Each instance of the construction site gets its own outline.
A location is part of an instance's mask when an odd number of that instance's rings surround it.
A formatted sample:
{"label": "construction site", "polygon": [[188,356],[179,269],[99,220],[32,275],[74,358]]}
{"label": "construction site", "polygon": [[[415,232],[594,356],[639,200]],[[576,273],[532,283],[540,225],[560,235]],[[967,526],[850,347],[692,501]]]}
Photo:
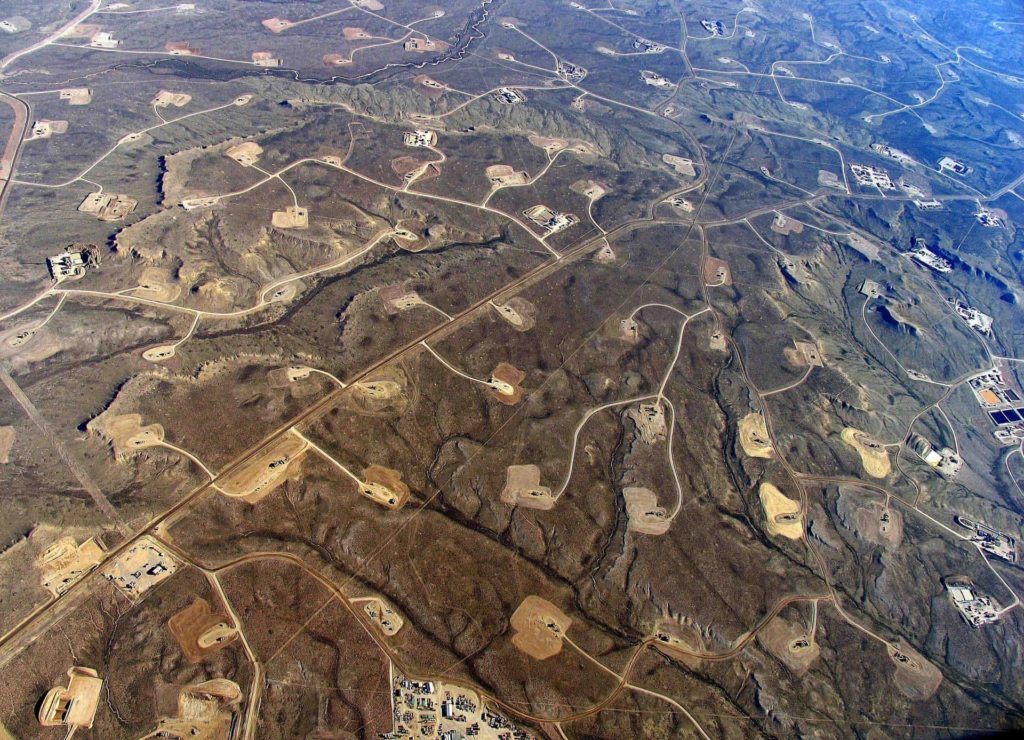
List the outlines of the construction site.
{"label": "construction site", "polygon": [[138,601],[146,593],[173,575],[181,565],[170,553],[166,547],[151,536],[143,536],[134,542],[132,546],[105,567],[102,572],[103,576],[132,602]]}
{"label": "construction site", "polygon": [[138,201],[126,195],[120,194],[111,194],[99,192],[87,196],[78,208],[79,212],[95,215],[98,220],[106,222],[114,222],[123,220],[137,208]]}
{"label": "construction site", "polygon": [[398,471],[377,465],[372,465],[364,469],[362,479],[359,484],[359,492],[374,502],[382,505],[391,510],[399,510],[406,504],[411,493],[408,485],[401,480],[401,475]]}
{"label": "construction site", "polygon": [[276,228],[285,229],[306,229],[309,225],[309,214],[307,208],[298,206],[290,206],[281,211],[274,211],[272,215],[272,226]]}
{"label": "construction site", "polygon": [[544,230],[546,236],[557,233],[579,223],[579,218],[573,214],[557,212],[541,203],[524,211],[523,215]]}
{"label": "construction site", "polygon": [[770,441],[763,415],[759,413],[751,413],[741,420],[739,426],[739,440],[744,453],[752,457],[765,458],[770,458],[774,456],[774,451]]}
{"label": "construction site", "polygon": [[494,188],[502,187],[519,186],[527,184],[530,178],[528,173],[524,171],[516,171],[511,165],[491,165],[485,169],[485,175]]}
{"label": "construction site", "polygon": [[235,682],[221,678],[183,687],[179,692],[177,713],[173,716],[159,718],[156,729],[145,738],[180,738],[184,740],[231,740],[234,736],[239,717],[238,710],[243,698],[241,690]]}
{"label": "construction site", "polygon": [[90,538],[79,544],[72,537],[64,537],[51,544],[36,561],[36,566],[40,572],[42,586],[55,598],[62,596],[73,585],[88,573],[97,568],[104,558],[107,550],[100,538]]}
{"label": "construction site", "polygon": [[979,593],[970,578],[963,576],[951,576],[944,579],[944,584],[954,606],[960,614],[964,621],[972,627],[976,628],[997,622],[1001,613],[990,597]]}
{"label": "construction site", "polygon": [[74,666],[67,671],[69,682],[67,687],[58,686],[51,689],[41,700],[38,710],[38,722],[44,727],[67,727],[66,740],[72,737],[77,729],[92,729],[104,681],[93,668]]}
{"label": "construction site", "polygon": [[263,149],[255,142],[245,142],[240,144],[232,146],[225,151],[225,155],[234,160],[243,166],[250,167],[256,164],[259,160],[259,155],[263,154]]}

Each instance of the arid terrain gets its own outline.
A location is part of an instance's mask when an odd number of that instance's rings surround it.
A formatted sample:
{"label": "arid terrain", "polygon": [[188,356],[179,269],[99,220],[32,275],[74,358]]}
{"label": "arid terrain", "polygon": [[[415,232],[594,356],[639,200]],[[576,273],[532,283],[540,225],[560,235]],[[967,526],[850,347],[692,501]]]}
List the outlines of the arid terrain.
{"label": "arid terrain", "polygon": [[954,3],[623,0],[69,0],[6,0],[0,17],[0,739],[561,740],[703,738],[943,738],[1024,729],[1024,572],[1019,561],[1024,509],[1024,7],[1012,0]]}

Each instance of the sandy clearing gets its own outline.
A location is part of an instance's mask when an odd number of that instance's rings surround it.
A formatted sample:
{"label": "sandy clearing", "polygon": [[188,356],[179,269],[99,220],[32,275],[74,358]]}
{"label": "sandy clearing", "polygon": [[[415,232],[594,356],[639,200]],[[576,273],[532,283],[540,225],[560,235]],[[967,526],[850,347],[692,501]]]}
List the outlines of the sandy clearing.
{"label": "sandy clearing", "polygon": [[513,465],[508,467],[506,484],[500,497],[503,502],[510,505],[542,510],[550,510],[554,506],[555,500],[549,487],[540,485],[540,471],[537,465]]}
{"label": "sandy clearing", "polygon": [[774,451],[769,441],[769,437],[763,415],[755,412],[748,415],[741,420],[739,427],[739,435],[741,447],[748,456],[760,458],[770,458],[774,456]]}
{"label": "sandy clearing", "polygon": [[803,529],[800,503],[785,496],[777,487],[770,483],[762,483],[759,490],[760,499],[766,518],[766,527],[770,535],[777,535],[796,540],[803,536]]}
{"label": "sandy clearing", "polygon": [[510,619],[510,624],[514,632],[512,639],[513,645],[521,651],[538,660],[544,660],[557,654],[561,651],[565,634],[573,621],[553,604],[535,595],[529,595],[520,605]]}
{"label": "sandy clearing", "polygon": [[795,677],[799,678],[806,674],[812,663],[820,656],[820,648],[803,626],[791,623],[777,615],[757,633],[757,639],[763,648],[786,666]]}
{"label": "sandy clearing", "polygon": [[646,488],[625,488],[623,492],[627,513],[629,530],[652,535],[660,535],[666,533],[672,524],[664,508],[657,505],[657,495],[652,491]]}
{"label": "sandy clearing", "polygon": [[860,456],[863,468],[868,475],[879,479],[884,478],[891,472],[891,462],[888,452],[881,442],[877,441],[858,429],[847,427],[841,433],[841,439],[856,450]]}

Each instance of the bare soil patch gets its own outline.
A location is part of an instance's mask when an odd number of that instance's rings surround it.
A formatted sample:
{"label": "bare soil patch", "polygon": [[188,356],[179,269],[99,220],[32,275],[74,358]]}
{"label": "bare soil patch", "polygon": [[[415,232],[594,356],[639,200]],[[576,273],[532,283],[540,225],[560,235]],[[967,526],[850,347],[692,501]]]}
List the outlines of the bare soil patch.
{"label": "bare soil patch", "polygon": [[168,628],[182,650],[189,663],[196,664],[205,657],[229,645],[238,638],[238,631],[229,616],[213,613],[209,604],[205,599],[199,598],[184,610],[172,616],[168,621]]}
{"label": "bare soil patch", "polygon": [[305,442],[292,434],[286,434],[223,478],[218,481],[217,485],[221,492],[230,497],[240,498],[247,503],[254,504],[261,500],[285,480],[289,472],[295,471],[308,448]]}
{"label": "bare soil patch", "polygon": [[550,510],[555,505],[555,500],[549,487],[540,485],[540,471],[537,465],[513,465],[508,467],[506,484],[501,494],[501,500],[505,503],[514,506],[544,510]]}
{"label": "bare soil patch", "polygon": [[372,465],[364,470],[360,492],[372,500],[392,510],[400,510],[406,503],[410,495],[410,489],[401,479],[401,475],[399,471],[376,465]]}
{"label": "bare soil patch", "polygon": [[416,388],[399,365],[389,365],[376,372],[371,378],[352,385],[349,391],[343,395],[339,405],[343,408],[349,409],[361,415],[375,417],[401,415],[407,409],[416,394]]}
{"label": "bare soil patch", "polygon": [[601,183],[596,182],[593,180],[578,180],[570,185],[570,190],[581,195],[593,201],[597,201],[612,190],[609,187]]}
{"label": "bare soil patch", "polygon": [[627,513],[629,530],[652,535],[662,535],[672,526],[665,509],[657,505],[657,495],[652,491],[646,488],[625,488],[623,492]]}
{"label": "bare soil patch", "polygon": [[820,648],[807,632],[804,626],[793,624],[778,615],[758,632],[757,639],[763,648],[781,662],[798,678],[806,674],[812,663],[820,656]]}
{"label": "bare soil patch", "polygon": [[866,506],[857,508],[854,514],[855,533],[866,542],[884,547],[889,550],[895,550],[899,548],[902,542],[903,532],[903,517],[901,512],[896,509],[887,507],[881,502],[871,502]]}
{"label": "bare soil patch", "polygon": [[553,604],[537,596],[532,595],[524,599],[511,618],[510,625],[515,632],[512,638],[513,645],[523,652],[538,660],[544,660],[558,654],[562,648],[563,638],[573,621]]}
{"label": "bare soil patch", "polygon": [[665,408],[659,401],[648,401],[639,403],[636,407],[629,408],[625,414],[636,426],[640,436],[640,440],[647,444],[653,444],[658,441],[667,439],[667,430]]}
{"label": "bare soil patch", "polygon": [[5,464],[9,463],[9,454],[15,440],[15,430],[13,426],[2,426],[0,429],[0,464]]}
{"label": "bare soil patch", "polygon": [[166,303],[173,303],[181,295],[181,287],[172,283],[168,270],[161,268],[151,267],[144,270],[139,281],[139,287],[133,294],[138,297],[148,300]]}
{"label": "bare soil patch", "polygon": [[259,155],[263,153],[262,147],[255,142],[245,142],[228,148],[225,152],[226,156],[230,157],[244,166],[250,166],[259,161]]}
{"label": "bare soil patch", "polygon": [[426,164],[428,160],[422,160],[410,155],[404,155],[392,159],[390,165],[393,171],[399,176],[404,178]]}
{"label": "bare soil patch", "polygon": [[388,315],[394,315],[400,312],[414,307],[420,305],[424,305],[423,301],[416,291],[407,290],[403,285],[398,284],[381,287],[378,292],[385,310]]}
{"label": "bare soil patch", "polygon": [[878,261],[880,258],[880,250],[878,246],[860,235],[854,234],[850,234],[843,237],[849,246],[866,257],[871,261]]}
{"label": "bare soil patch", "polygon": [[90,38],[103,30],[101,25],[85,23],[78,23],[66,31],[62,35],[63,38]]}
{"label": "bare soil patch", "polygon": [[795,346],[791,348],[787,348],[783,350],[784,357],[788,363],[795,367],[823,367],[823,360],[816,344],[809,342],[794,342]]}
{"label": "bare soil patch", "polygon": [[841,439],[856,450],[860,456],[865,472],[869,475],[876,478],[885,478],[891,471],[891,461],[887,449],[879,442],[858,429],[847,427],[841,433]]}
{"label": "bare soil patch", "polygon": [[565,139],[560,138],[544,137],[536,135],[530,135],[527,140],[533,145],[544,149],[550,153],[556,152],[569,146],[569,141]]}
{"label": "bare soil patch", "polygon": [[760,458],[770,458],[774,456],[774,451],[770,443],[763,414],[758,413],[752,413],[742,419],[739,426],[739,434],[741,447],[748,456]]}
{"label": "bare soil patch", "polygon": [[702,662],[700,658],[696,657],[691,653],[699,653],[704,651],[706,646],[699,630],[692,625],[679,619],[663,618],[655,626],[654,635],[657,647],[671,654],[692,670],[699,668]]}
{"label": "bare soil patch", "polygon": [[535,326],[537,309],[532,303],[523,298],[517,296],[510,299],[503,305],[492,304],[498,315],[512,325],[517,332],[526,332]]}
{"label": "bare soil patch", "polygon": [[268,19],[262,21],[262,25],[275,33],[279,33],[295,24],[290,21],[276,17]]}
{"label": "bare soil patch", "polygon": [[97,538],[90,538],[78,544],[73,537],[63,537],[50,544],[40,555],[34,563],[40,572],[40,583],[54,598],[58,597],[85,575],[97,567],[105,555],[106,548],[102,541]]}
{"label": "bare soil patch", "polygon": [[776,213],[771,228],[771,230],[782,235],[799,234],[803,232],[805,226],[800,222],[796,221],[780,213]]}
{"label": "bare soil patch", "polygon": [[87,105],[92,102],[93,93],[91,89],[87,88],[67,88],[59,91],[59,99],[68,101],[68,104],[72,106]]}
{"label": "bare soil patch", "polygon": [[693,161],[689,159],[668,154],[662,155],[662,161],[670,166],[679,174],[686,176],[692,177],[696,176],[696,171],[694,167]]}
{"label": "bare soil patch", "polygon": [[521,401],[525,392],[519,384],[525,379],[526,374],[508,363],[500,363],[492,373],[490,394],[496,400],[507,405],[515,405]]}
{"label": "bare soil patch", "polygon": [[929,699],[935,694],[943,680],[943,675],[940,669],[925,659],[916,651],[908,645],[901,643],[897,646],[887,646],[887,652],[895,664],[894,682],[899,690],[909,698],[915,701],[923,701]]}
{"label": "bare soil patch", "polygon": [[192,47],[189,42],[178,42],[173,41],[165,43],[165,50],[174,55],[180,55],[184,56],[197,55],[201,54],[201,49],[196,47]]}
{"label": "bare soil patch", "polygon": [[164,429],[160,424],[142,425],[142,417],[137,413],[114,415],[108,410],[89,422],[86,427],[90,433],[97,433],[105,440],[111,443],[117,460],[123,463],[134,451],[160,445],[164,438]]}
{"label": "bare soil patch", "polygon": [[242,699],[242,692],[235,682],[221,677],[201,683],[184,687],[180,690],[176,715],[172,717],[162,717],[157,722],[157,730],[150,736],[161,737],[179,737],[194,740],[222,740],[228,737],[234,721],[234,715]]}
{"label": "bare soil patch", "polygon": [[272,215],[272,226],[281,229],[307,229],[309,224],[308,218],[309,216],[307,208],[300,206],[289,206],[283,211],[275,211]]}
{"label": "bare soil patch", "polygon": [[299,382],[310,378],[312,374],[311,368],[303,366],[290,366],[272,370],[267,372],[268,383],[270,387],[276,389],[290,387]]}
{"label": "bare soil patch", "polygon": [[801,508],[800,503],[785,496],[777,487],[770,483],[762,483],[759,490],[760,499],[766,518],[766,527],[769,534],[782,536],[793,540],[800,539],[803,535]]}
{"label": "bare soil patch", "polygon": [[638,343],[640,339],[640,329],[639,324],[635,319],[627,317],[623,319],[619,322],[620,338],[634,344]]}
{"label": "bare soil patch", "polygon": [[608,264],[614,262],[616,258],[616,254],[609,244],[605,241],[601,248],[597,250],[594,255],[594,259],[601,264]]}
{"label": "bare soil patch", "polygon": [[724,285],[731,286],[733,283],[731,275],[731,271],[727,262],[721,259],[708,256],[705,262],[704,269],[704,282],[708,285]]}
{"label": "bare soil patch", "polygon": [[192,100],[191,94],[177,93],[165,90],[160,90],[151,103],[154,107],[165,107],[172,105],[176,107],[182,107]]}
{"label": "bare soil patch", "polygon": [[372,624],[386,636],[391,637],[397,634],[404,625],[404,620],[396,610],[379,598],[374,597],[366,600],[363,607]]}
{"label": "bare soil patch", "polygon": [[526,171],[516,171],[512,166],[506,165],[493,165],[485,168],[485,175],[492,185],[498,187],[524,185],[528,183],[530,178]]}

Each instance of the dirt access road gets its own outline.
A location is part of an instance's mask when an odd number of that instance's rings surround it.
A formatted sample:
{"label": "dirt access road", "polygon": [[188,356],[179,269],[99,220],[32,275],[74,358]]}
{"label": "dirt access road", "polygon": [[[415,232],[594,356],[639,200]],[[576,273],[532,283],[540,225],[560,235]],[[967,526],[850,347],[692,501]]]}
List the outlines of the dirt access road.
{"label": "dirt access road", "polygon": [[[13,108],[15,113],[15,122],[0,161],[0,216],[2,216],[9,184],[29,123],[29,107],[24,101],[4,93],[0,93],[0,100]],[[92,0],[85,10],[44,39],[24,49],[12,53],[0,60],[0,79],[7,67],[19,58],[23,56],[53,43],[69,29],[88,18],[100,9],[103,0]]]}
{"label": "dirt access road", "polygon": [[27,104],[19,99],[4,93],[0,92],[0,101],[8,105],[14,110],[15,120],[3,154],[0,158],[0,214],[2,214],[7,194],[9,182],[26,133],[29,125],[29,108]]}

